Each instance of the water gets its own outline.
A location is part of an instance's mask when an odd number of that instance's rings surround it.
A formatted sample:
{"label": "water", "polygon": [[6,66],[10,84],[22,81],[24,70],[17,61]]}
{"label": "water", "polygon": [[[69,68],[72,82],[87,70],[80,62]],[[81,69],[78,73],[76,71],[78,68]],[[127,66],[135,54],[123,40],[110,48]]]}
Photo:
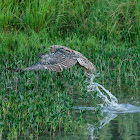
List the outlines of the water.
{"label": "water", "polygon": [[[96,76],[92,75],[89,85],[86,89],[90,92],[97,92],[97,96],[101,98],[103,103],[102,104],[98,104],[97,107],[88,107],[74,106],[73,109],[76,110],[84,110],[93,111],[98,110],[99,107],[101,109],[100,114],[100,118],[98,121],[98,123],[87,123],[86,135],[89,136],[89,139],[97,139],[101,136],[96,135],[98,131],[103,129],[106,125],[110,123],[115,119],[120,116],[125,115],[129,113],[131,113],[130,117],[131,116],[133,118],[133,116],[139,116],[139,117],[135,117],[137,118],[135,124],[137,126],[134,126],[136,130],[137,134],[135,136],[133,132],[134,131],[131,122],[133,119],[126,119],[128,122],[125,123],[129,125],[129,120],[131,125],[130,126],[132,129],[127,135],[131,134],[132,131],[134,137],[130,136],[132,139],[140,139],[140,119],[139,119],[140,115],[140,106],[137,106],[129,104],[119,104],[117,98],[113,95],[101,85],[97,83],[93,82],[95,77]],[[118,135],[116,135],[118,127],[117,128],[117,130],[115,127],[116,134],[115,131],[113,136],[113,133],[109,134],[112,138],[109,138],[107,137],[103,139],[114,139],[118,140],[121,139],[126,139],[126,140],[128,139],[120,136],[121,132],[120,132],[118,132]],[[139,102],[137,101],[132,102],[135,103],[139,104]],[[92,114],[90,119],[92,120],[92,118],[93,114]],[[123,134],[125,132],[123,131],[122,131]],[[127,117],[129,116],[128,114]],[[129,129],[128,127],[127,129]],[[94,99],[94,96],[93,97]]]}

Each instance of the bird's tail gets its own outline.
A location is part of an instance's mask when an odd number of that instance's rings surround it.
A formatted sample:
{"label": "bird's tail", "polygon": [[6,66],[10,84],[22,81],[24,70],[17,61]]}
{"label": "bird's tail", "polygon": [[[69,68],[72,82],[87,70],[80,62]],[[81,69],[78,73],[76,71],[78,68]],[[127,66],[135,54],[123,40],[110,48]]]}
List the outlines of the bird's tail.
{"label": "bird's tail", "polygon": [[5,68],[8,70],[15,72],[20,72],[25,71],[23,69],[19,69],[11,68]]}

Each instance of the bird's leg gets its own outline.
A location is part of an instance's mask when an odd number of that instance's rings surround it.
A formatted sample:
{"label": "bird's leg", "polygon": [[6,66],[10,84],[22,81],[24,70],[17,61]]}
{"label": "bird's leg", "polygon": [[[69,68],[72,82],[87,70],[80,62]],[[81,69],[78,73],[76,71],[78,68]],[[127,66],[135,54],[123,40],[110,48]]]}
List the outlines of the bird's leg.
{"label": "bird's leg", "polygon": [[87,69],[85,69],[85,74],[87,78],[90,78],[91,76],[91,71]]}

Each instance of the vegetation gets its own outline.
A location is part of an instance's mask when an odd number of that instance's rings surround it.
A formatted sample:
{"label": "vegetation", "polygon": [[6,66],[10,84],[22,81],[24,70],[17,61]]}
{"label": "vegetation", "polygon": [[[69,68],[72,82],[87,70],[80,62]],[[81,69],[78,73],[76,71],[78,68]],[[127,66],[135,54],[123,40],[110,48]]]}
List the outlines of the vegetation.
{"label": "vegetation", "polygon": [[[0,3],[0,81],[0,137],[15,138],[22,136],[27,136],[31,138],[36,137],[42,133],[46,133],[47,131],[52,134],[58,130],[78,132],[79,128],[82,128],[84,121],[81,114],[79,118],[75,120],[72,109],[72,106],[77,104],[78,98],[81,98],[84,102],[88,104],[90,94],[86,94],[86,86],[84,82],[86,78],[82,69],[76,66],[68,70],[66,70],[59,75],[56,73],[50,73],[47,71],[42,71],[18,73],[11,72],[6,70],[7,67],[20,68],[24,68],[37,62],[36,54],[42,52],[47,52],[50,45],[57,44],[67,46],[84,54],[88,59],[94,63],[101,76],[97,80],[104,85],[109,85],[108,89],[116,88],[117,90],[125,87],[125,89],[132,89],[138,94],[138,81],[139,69],[138,65],[139,59],[139,51],[140,26],[139,22],[140,16],[140,3],[136,0],[133,1],[129,0],[116,1],[118,0],[94,0],[80,0],[76,1],[66,0],[61,1],[51,0],[45,1],[47,0],[1,0]],[[75,94],[79,97],[75,99]],[[81,105],[79,101],[77,105]]]}

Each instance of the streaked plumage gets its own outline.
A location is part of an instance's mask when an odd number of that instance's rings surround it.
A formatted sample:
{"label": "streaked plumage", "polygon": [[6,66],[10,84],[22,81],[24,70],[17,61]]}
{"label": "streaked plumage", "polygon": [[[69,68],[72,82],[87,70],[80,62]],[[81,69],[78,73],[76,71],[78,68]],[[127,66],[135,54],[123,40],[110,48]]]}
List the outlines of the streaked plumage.
{"label": "streaked plumage", "polygon": [[76,64],[78,64],[84,68],[85,69],[85,73],[88,78],[89,76],[89,75],[92,71],[96,71],[95,66],[85,57],[80,53],[64,46],[56,45],[54,45],[49,47],[49,52],[48,54],[42,53],[43,54],[38,54],[38,56],[40,59],[41,60],[37,63],[24,69],[23,70],[23,71],[36,70],[43,70],[48,69],[46,70],[57,72],[61,72],[65,69],[69,68]]}

